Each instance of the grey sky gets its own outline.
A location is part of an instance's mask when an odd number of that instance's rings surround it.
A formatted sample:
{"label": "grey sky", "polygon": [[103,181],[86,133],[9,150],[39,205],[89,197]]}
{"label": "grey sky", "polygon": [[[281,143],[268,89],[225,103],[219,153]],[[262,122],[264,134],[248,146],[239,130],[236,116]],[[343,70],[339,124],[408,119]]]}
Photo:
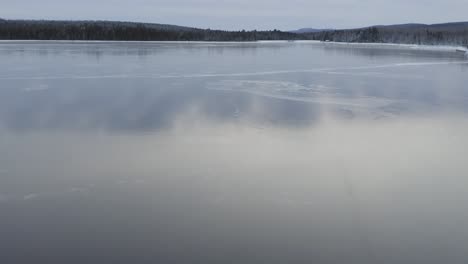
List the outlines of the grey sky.
{"label": "grey sky", "polygon": [[87,19],[118,20],[175,24],[205,28],[228,29],[271,29],[275,28],[285,30],[307,27],[326,28],[346,28],[380,24],[407,23],[411,22],[432,23],[468,20],[468,0],[326,0],[318,1],[308,0],[159,0],[0,0],[0,18],[61,19]]}

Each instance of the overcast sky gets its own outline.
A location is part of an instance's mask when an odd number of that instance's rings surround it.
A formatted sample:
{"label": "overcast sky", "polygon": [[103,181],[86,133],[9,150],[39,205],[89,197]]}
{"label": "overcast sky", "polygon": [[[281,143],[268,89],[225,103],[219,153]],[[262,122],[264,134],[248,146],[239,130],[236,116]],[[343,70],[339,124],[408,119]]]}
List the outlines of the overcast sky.
{"label": "overcast sky", "polygon": [[407,23],[411,22],[434,23],[453,21],[468,21],[468,0],[323,0],[319,1],[309,0],[0,0],[0,17],[4,18],[41,19],[68,19],[115,20],[162,23],[217,29],[273,29],[290,30],[304,27],[327,28],[347,28],[381,24]]}

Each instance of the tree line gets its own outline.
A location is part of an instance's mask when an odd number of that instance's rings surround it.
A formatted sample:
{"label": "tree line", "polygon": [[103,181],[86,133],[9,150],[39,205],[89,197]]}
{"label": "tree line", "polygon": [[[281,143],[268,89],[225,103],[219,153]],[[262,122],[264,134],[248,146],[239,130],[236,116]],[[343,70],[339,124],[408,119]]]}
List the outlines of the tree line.
{"label": "tree line", "polygon": [[191,28],[166,25],[122,22],[95,22],[91,21],[77,22],[55,21],[32,21],[10,20],[0,21],[0,39],[7,40],[98,40],[121,41],[246,41],[269,40],[291,40],[302,39],[301,35],[277,30],[265,31],[229,31]]}
{"label": "tree line", "polygon": [[20,20],[0,20],[0,40],[98,40],[121,41],[247,41],[270,40],[313,40],[343,42],[384,43],[392,43],[438,45],[459,45],[468,46],[468,23],[455,23],[432,25],[422,25],[418,24],[387,26],[380,26],[364,28],[343,30],[330,30],[306,33],[295,33],[276,30],[264,31],[230,31],[202,29],[159,24],[103,21],[66,21]]}

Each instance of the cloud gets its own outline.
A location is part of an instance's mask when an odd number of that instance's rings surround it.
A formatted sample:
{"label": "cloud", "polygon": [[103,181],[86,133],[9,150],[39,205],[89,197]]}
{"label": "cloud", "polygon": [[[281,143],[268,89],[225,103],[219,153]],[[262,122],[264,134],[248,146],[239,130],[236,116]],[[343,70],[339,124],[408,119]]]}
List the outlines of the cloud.
{"label": "cloud", "polygon": [[35,193],[30,193],[32,194],[25,195],[23,198],[23,200],[30,200],[35,199],[39,197],[39,194]]}

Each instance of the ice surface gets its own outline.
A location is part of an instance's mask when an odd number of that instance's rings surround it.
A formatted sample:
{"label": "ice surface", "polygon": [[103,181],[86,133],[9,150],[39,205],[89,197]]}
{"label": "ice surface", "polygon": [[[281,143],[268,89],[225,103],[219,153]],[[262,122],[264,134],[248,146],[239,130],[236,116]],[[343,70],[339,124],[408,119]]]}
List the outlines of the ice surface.
{"label": "ice surface", "polygon": [[231,260],[242,263],[327,263],[462,263],[467,259],[468,231],[466,220],[468,209],[467,158],[468,110],[468,65],[465,59],[442,52],[423,52],[409,48],[386,48],[327,43],[176,43],[28,43],[0,44],[0,192],[1,208],[0,243],[9,249],[0,252],[14,263],[67,263],[114,262],[136,263],[219,263]]}
{"label": "ice surface", "polygon": [[250,93],[252,94],[280,99],[323,104],[339,105],[356,107],[375,108],[384,106],[394,102],[394,101],[386,99],[373,97],[367,97],[361,96],[352,98],[337,94],[338,89],[321,84],[304,86],[294,82],[258,80],[225,80],[221,81],[209,83],[207,87],[208,89],[229,91]]}

